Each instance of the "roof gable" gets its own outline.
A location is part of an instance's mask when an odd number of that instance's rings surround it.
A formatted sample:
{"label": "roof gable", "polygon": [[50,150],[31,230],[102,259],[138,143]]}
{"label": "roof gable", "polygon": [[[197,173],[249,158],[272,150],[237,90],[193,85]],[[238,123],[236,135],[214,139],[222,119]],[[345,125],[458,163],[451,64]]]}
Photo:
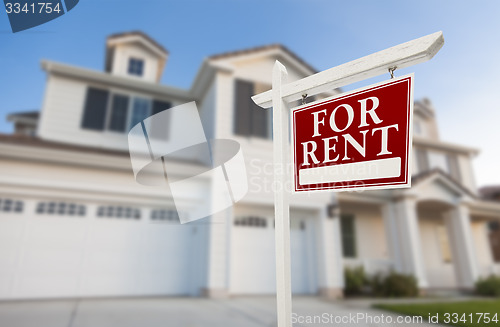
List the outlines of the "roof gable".
{"label": "roof gable", "polygon": [[444,202],[453,203],[459,200],[467,199],[468,200],[475,199],[478,197],[449,175],[440,169],[432,169],[434,170],[427,171],[412,177],[412,187],[404,191],[406,193],[415,195],[422,200],[439,200]]}
{"label": "roof gable", "polygon": [[112,47],[117,44],[124,43],[138,43],[142,45],[153,52],[163,57],[167,56],[169,52],[160,44],[146,34],[142,32],[138,31],[130,31],[132,32],[119,33],[111,35],[107,38],[107,46]]}
{"label": "roof gable", "polygon": [[227,52],[210,56],[208,58],[208,62],[225,62],[230,65],[233,62],[265,57],[271,57],[275,58],[278,57],[289,64],[293,66],[305,75],[309,75],[317,73],[317,70],[293,52],[286,47],[280,44],[271,44],[252,48],[235,51]]}

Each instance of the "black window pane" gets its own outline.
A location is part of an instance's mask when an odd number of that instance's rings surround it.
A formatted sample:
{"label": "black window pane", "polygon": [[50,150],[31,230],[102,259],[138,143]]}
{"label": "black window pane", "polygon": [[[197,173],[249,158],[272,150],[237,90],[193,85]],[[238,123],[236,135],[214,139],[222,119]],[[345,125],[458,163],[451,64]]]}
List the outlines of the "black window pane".
{"label": "black window pane", "polygon": [[[169,126],[164,123],[167,122],[163,119],[154,119],[150,120],[151,124],[148,137],[166,141],[165,140],[169,140],[169,130],[170,130]],[[152,115],[153,115],[171,108],[171,103],[155,100],[153,100]]]}
{"label": "black window pane", "polygon": [[252,129],[252,113],[252,109],[251,96],[253,95],[254,87],[252,83],[239,80],[235,80],[234,119],[234,133],[238,135],[250,136]]}
{"label": "black window pane", "polygon": [[153,104],[152,115],[168,109],[172,106],[170,102],[166,102],[155,100],[154,99]]}
{"label": "black window pane", "polygon": [[43,213],[45,210],[45,203],[39,203],[37,207],[37,213]]}
{"label": "black window pane", "polygon": [[129,129],[133,128],[135,125],[141,122],[150,115],[151,105],[151,103],[149,99],[136,97],[133,100],[131,116]]}
{"label": "black window pane", "polygon": [[15,206],[15,210],[13,211],[18,212],[22,212],[23,210],[23,202],[19,201],[17,201]]}
{"label": "black window pane", "polygon": [[141,76],[143,75],[144,65],[144,61],[140,59],[130,58],[129,60],[128,73],[132,75]]}
{"label": "black window pane", "polygon": [[126,96],[117,94],[113,96],[112,101],[111,118],[110,116],[109,130],[120,132],[124,132],[126,128],[127,116],[128,109],[129,103],[129,98]]}
{"label": "black window pane", "polygon": [[97,130],[103,130],[105,121],[106,111],[109,94],[109,92],[105,90],[98,89],[92,88],[88,88],[85,102],[84,111],[82,122],[82,128]]}
{"label": "black window pane", "polygon": [[341,232],[343,251],[343,256],[352,258],[356,256],[356,239],[355,235],[354,216],[352,215],[342,215],[340,220],[341,224]]}

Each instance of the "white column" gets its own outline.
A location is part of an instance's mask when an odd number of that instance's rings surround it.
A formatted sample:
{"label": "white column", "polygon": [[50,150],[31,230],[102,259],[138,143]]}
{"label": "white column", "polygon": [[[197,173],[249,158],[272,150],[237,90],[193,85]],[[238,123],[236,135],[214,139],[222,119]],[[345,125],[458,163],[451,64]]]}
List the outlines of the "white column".
{"label": "white column", "polygon": [[397,218],[399,231],[401,240],[400,245],[401,252],[402,273],[411,274],[416,277],[419,288],[426,288],[428,285],[422,253],[421,238],[418,222],[418,217],[415,198],[406,198],[400,200],[396,203],[397,211]]}
{"label": "white column", "polygon": [[319,291],[320,295],[329,298],[338,298],[343,297],[344,280],[343,267],[343,260],[341,236],[340,225],[340,217],[337,215],[333,217],[329,217],[327,207],[319,211],[319,227],[318,231],[319,235],[318,239],[319,259],[318,261],[320,270],[319,279]]}
{"label": "white column", "polygon": [[400,233],[398,227],[397,207],[394,202],[390,202],[382,205],[382,212],[387,242],[387,246],[390,258],[392,262],[393,268],[396,272],[403,272],[404,263],[402,258],[400,245],[401,241]]}
{"label": "white column", "polygon": [[217,213],[209,217],[208,236],[208,244],[207,255],[208,261],[207,268],[208,272],[207,277],[207,284],[203,292],[205,296],[212,298],[223,298],[228,296],[228,282],[229,278],[228,274],[229,268],[229,248],[228,244],[229,240],[228,230],[233,220],[232,218],[233,212],[232,207]]}
{"label": "white column", "polygon": [[464,204],[460,204],[445,214],[445,220],[449,236],[453,262],[457,278],[458,286],[464,289],[472,289],[479,275],[478,269],[478,265],[475,254],[474,242],[472,237],[470,217],[468,208]]}

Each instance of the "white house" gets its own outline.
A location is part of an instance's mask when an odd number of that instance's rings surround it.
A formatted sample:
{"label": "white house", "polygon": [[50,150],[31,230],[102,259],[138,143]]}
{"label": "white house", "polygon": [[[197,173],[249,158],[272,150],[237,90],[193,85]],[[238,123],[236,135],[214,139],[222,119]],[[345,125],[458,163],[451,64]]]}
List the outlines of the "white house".
{"label": "white house", "polygon": [[[15,113],[8,117],[15,125],[16,133],[0,137],[0,299],[108,296],[185,295],[218,297],[249,294],[269,294],[275,292],[271,121],[270,111],[256,108],[249,96],[270,89],[272,67],[276,58],[286,65],[291,79],[299,79],[316,72],[312,67],[281,45],[271,45],[213,56],[205,59],[189,91],[163,85],[159,81],[168,58],[168,51],[140,31],[109,36],[107,40],[104,72],[48,61],[41,62],[48,76],[41,112]],[[293,196],[291,210],[292,265],[292,286],[295,294],[318,294],[335,298],[342,295],[344,266],[363,265],[369,274],[393,270],[415,275],[422,290],[471,290],[478,277],[500,272],[500,263],[494,261],[487,231],[487,222],[500,219],[500,204],[479,200],[471,163],[478,150],[439,140],[434,108],[427,99],[415,103],[413,185],[410,189],[358,192],[303,194]],[[131,126],[154,113],[194,100],[197,104],[207,139],[224,138],[236,140],[241,144],[247,165],[249,193],[232,208],[193,223],[180,225],[169,188],[143,186],[135,182],[128,153],[127,133]],[[179,161],[172,163],[173,173],[182,176],[197,168],[197,162]],[[185,194],[181,200],[186,211],[200,200],[199,194]]]}

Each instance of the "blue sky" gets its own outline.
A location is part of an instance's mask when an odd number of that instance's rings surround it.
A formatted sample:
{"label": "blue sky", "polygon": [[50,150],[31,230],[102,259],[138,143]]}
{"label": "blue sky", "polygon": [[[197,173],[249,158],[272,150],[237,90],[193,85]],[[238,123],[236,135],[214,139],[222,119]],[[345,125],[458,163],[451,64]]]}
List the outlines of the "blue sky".
{"label": "blue sky", "polygon": [[[74,10],[58,19],[27,31],[12,34],[6,13],[0,14],[0,55],[2,71],[0,78],[1,95],[0,116],[4,117],[11,112],[41,108],[46,76],[40,68],[40,60],[44,58],[99,70],[104,67],[104,46],[106,36],[113,33],[132,30],[143,30],[165,46],[171,54],[161,83],[185,88],[189,87],[204,57],[218,53],[277,42],[284,44],[317,69],[323,70],[380,50],[441,30],[445,37],[445,46],[432,61],[399,71],[395,75],[415,72],[415,98],[429,97],[436,107],[441,140],[478,147],[482,152],[474,162],[478,185],[500,184],[500,174],[497,169],[500,161],[499,139],[500,105],[496,98],[500,84],[497,77],[500,72],[500,1],[469,2],[445,1],[336,1],[329,0],[285,1],[258,0],[180,1],[82,0]],[[388,75],[361,82],[347,88],[358,87],[386,79]],[[0,122],[0,132],[11,132],[11,126],[2,118]]]}

